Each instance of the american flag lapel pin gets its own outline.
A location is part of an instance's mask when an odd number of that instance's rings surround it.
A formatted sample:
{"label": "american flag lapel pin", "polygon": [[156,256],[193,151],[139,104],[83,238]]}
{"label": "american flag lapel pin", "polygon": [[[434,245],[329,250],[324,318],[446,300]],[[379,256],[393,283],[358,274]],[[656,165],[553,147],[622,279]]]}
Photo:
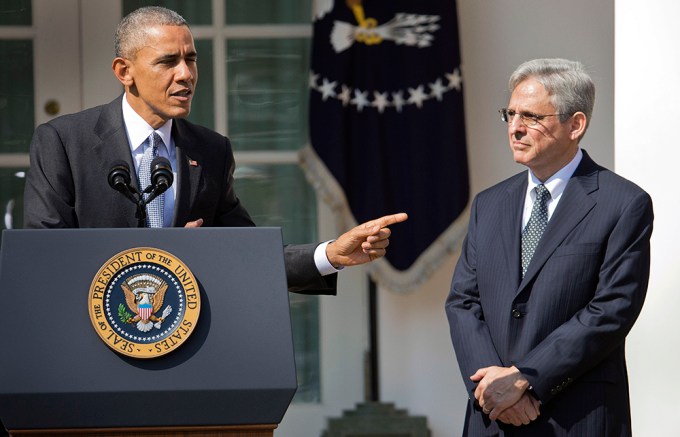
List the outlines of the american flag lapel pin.
{"label": "american flag lapel pin", "polygon": [[198,163],[197,161],[192,159],[188,159],[188,162],[190,166],[194,167],[198,167]]}

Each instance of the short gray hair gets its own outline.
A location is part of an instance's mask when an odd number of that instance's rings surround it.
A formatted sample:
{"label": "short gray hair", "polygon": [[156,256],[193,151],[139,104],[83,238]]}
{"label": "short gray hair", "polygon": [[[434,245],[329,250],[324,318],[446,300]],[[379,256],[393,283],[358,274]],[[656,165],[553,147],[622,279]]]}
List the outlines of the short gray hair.
{"label": "short gray hair", "polygon": [[560,121],[563,122],[576,112],[583,112],[586,116],[587,124],[590,124],[595,98],[595,87],[593,82],[582,63],[558,58],[552,59],[537,59],[525,62],[518,67],[509,79],[509,89],[511,93],[523,81],[530,78],[542,84],[550,96],[551,102],[560,115]]}
{"label": "short gray hair", "polygon": [[182,16],[171,10],[157,6],[150,6],[137,9],[124,17],[118,25],[116,31],[114,44],[116,57],[133,58],[137,51],[142,48],[146,40],[148,29],[155,26],[163,25],[188,26],[188,24]]}

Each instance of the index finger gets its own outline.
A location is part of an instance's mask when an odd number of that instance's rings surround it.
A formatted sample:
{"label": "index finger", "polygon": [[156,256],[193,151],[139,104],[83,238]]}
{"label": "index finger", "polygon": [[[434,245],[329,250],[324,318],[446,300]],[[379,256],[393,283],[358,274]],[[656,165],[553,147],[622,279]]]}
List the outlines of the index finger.
{"label": "index finger", "polygon": [[408,219],[408,215],[404,212],[400,213],[384,216],[374,220],[370,223],[369,227],[374,228],[372,227],[378,226],[381,228],[388,226],[392,224],[403,222]]}

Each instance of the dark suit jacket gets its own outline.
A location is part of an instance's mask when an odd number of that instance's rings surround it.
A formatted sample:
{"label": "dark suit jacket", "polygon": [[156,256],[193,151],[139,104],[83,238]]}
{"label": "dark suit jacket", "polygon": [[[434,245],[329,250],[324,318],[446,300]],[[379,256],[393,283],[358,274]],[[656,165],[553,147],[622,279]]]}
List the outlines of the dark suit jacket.
{"label": "dark suit jacket", "polygon": [[477,369],[489,366],[516,366],[529,381],[542,404],[540,418],[526,426],[517,428],[492,422],[481,412],[472,395],[467,410],[465,435],[478,436],[496,435],[535,436],[571,435],[578,436],[630,436],[630,413],[625,356],[625,338],[642,308],[648,282],[653,215],[651,198],[636,185],[597,165],[584,151],[583,159],[566,188],[523,279],[520,272],[520,231],[528,173],[523,172],[479,194],[473,202],[468,232],[454,275],[446,307],[454,348],[467,389],[471,394],[476,386],[468,379]]}
{"label": "dark suit jacket", "polygon": [[[55,119],[37,127],[30,148],[31,166],[27,176],[24,200],[24,225],[28,228],[107,228],[136,227],[135,205],[108,185],[107,176],[115,161],[125,160],[132,170],[134,167],[122,115],[122,95],[111,103]],[[176,148],[178,180],[173,226],[182,226],[189,221],[204,218],[204,226],[238,227],[255,225],[235,194],[233,184],[234,159],[229,139],[215,132],[182,119],[176,119],[173,123],[172,134]],[[284,252],[289,290],[329,294],[335,294],[336,275],[321,277],[314,263],[313,254],[316,245],[287,246]],[[189,165],[191,159],[199,165]],[[136,178],[131,182],[137,187]]]}

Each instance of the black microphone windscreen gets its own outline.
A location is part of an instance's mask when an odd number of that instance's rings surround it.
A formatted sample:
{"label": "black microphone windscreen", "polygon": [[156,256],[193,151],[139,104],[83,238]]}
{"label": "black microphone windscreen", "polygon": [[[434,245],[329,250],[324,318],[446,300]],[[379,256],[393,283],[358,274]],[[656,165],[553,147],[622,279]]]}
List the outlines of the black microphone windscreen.
{"label": "black microphone windscreen", "polygon": [[109,172],[108,177],[108,182],[110,186],[118,191],[126,190],[129,185],[131,181],[130,171],[128,164],[124,161],[116,161],[112,166]]}
{"label": "black microphone windscreen", "polygon": [[171,165],[168,159],[164,157],[158,156],[152,160],[150,168],[151,168],[151,180],[152,184],[159,187],[163,191],[167,190],[172,184],[174,180],[174,177]]}

